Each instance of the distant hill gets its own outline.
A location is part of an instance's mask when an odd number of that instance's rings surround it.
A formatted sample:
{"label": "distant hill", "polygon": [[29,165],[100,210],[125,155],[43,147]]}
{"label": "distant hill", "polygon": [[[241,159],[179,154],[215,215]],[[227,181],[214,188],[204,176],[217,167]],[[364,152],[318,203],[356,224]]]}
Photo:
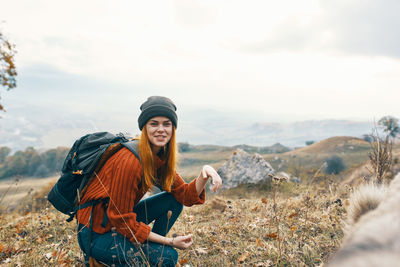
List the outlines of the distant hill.
{"label": "distant hill", "polygon": [[291,150],[290,148],[283,145],[279,143],[277,143],[271,146],[259,147],[247,145],[242,145],[232,146],[235,148],[239,148],[249,153],[258,153],[262,154],[275,153],[282,153],[287,152]]}
{"label": "distant hill", "polygon": [[343,161],[347,169],[350,168],[356,167],[368,161],[368,154],[371,150],[371,145],[362,139],[356,137],[346,136],[338,136],[336,137],[331,137],[315,143],[311,145],[302,147],[291,151],[279,154],[264,154],[263,157],[278,171],[286,171],[291,166],[297,166],[297,168],[315,170],[319,169],[326,160],[328,158],[334,155],[340,157]]}
{"label": "distant hill", "polygon": [[370,149],[370,144],[364,140],[359,138],[347,136],[339,136],[337,137],[332,137],[310,145],[289,152],[287,153],[291,155],[295,155],[301,153],[340,153],[348,151],[353,151],[366,149]]}
{"label": "distant hill", "polygon": [[261,147],[246,145],[245,144],[233,146],[206,145],[194,145],[186,143],[180,143],[178,144],[181,153],[194,152],[223,152],[232,151],[237,149],[241,149],[249,153],[257,153],[261,154],[278,153],[284,153],[292,150],[291,149],[279,143],[277,143],[271,146],[265,146]]}

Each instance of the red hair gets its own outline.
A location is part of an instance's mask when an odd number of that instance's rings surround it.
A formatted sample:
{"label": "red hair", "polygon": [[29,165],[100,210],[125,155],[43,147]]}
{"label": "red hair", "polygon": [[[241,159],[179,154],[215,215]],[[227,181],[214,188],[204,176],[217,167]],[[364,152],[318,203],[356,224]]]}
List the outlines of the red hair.
{"label": "red hair", "polygon": [[163,154],[159,156],[164,160],[166,160],[166,164],[161,167],[161,171],[157,172],[160,177],[154,177],[157,175],[154,157],[151,147],[151,144],[148,138],[146,127],[143,127],[141,135],[139,141],[139,154],[143,172],[143,185],[146,190],[152,189],[156,179],[160,182],[163,190],[169,192],[171,191],[171,188],[175,178],[176,173],[177,157],[177,149],[175,135],[175,127],[173,127],[170,141],[166,145],[166,146],[159,152]]}

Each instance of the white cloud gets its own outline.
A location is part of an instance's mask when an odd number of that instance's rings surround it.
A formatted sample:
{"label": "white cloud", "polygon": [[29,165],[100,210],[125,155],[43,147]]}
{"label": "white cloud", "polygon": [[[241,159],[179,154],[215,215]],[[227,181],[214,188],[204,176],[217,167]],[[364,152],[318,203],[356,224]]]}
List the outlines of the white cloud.
{"label": "white cloud", "polygon": [[354,55],[400,57],[400,37],[397,33],[397,30],[400,26],[400,16],[397,15],[400,8],[400,2],[396,0],[369,0],[365,1],[357,0],[353,1],[339,0],[337,1],[319,0],[319,8],[311,10],[307,12],[298,12],[287,18],[269,34],[264,35],[264,39],[258,42],[248,43],[243,43],[241,49],[248,52],[255,52],[272,53],[275,51],[308,51],[343,52]]}

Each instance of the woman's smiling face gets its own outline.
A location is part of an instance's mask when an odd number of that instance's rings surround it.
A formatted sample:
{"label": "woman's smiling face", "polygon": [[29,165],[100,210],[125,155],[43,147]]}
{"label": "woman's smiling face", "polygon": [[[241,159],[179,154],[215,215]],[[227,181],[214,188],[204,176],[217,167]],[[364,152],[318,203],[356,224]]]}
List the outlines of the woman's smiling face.
{"label": "woman's smiling face", "polygon": [[173,129],[173,125],[170,119],[166,117],[161,116],[157,116],[150,119],[146,124],[146,126],[147,136],[152,146],[153,150],[154,151],[158,152],[160,148],[166,145],[170,140],[172,136]]}

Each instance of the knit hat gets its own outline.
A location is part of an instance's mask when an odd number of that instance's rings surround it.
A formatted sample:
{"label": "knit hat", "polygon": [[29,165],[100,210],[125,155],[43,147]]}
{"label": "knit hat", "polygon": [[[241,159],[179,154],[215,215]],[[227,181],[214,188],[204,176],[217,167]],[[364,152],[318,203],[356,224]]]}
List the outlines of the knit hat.
{"label": "knit hat", "polygon": [[150,96],[140,107],[141,113],[138,119],[139,129],[142,130],[147,121],[154,117],[159,116],[163,116],[169,118],[175,127],[177,127],[177,114],[175,113],[176,109],[175,105],[169,98],[161,96]]}

